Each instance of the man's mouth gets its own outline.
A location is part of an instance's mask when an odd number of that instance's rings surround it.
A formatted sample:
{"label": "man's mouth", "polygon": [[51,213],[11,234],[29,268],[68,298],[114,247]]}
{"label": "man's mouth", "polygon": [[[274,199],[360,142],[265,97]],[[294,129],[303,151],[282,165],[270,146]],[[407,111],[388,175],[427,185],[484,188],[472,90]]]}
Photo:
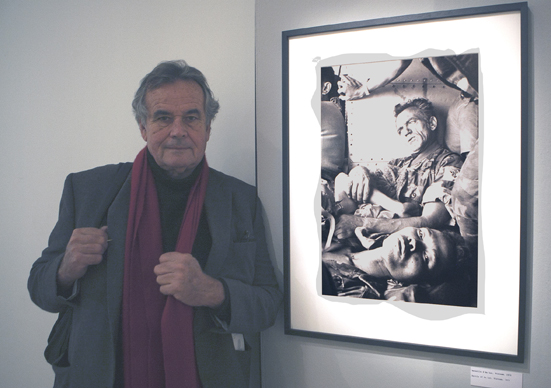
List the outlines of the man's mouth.
{"label": "man's mouth", "polygon": [[166,149],[175,150],[184,150],[190,147],[186,146],[187,145],[170,145],[165,147]]}
{"label": "man's mouth", "polygon": [[407,243],[404,237],[402,236],[400,236],[398,240],[398,251],[400,262],[404,260],[406,254],[407,244]]}

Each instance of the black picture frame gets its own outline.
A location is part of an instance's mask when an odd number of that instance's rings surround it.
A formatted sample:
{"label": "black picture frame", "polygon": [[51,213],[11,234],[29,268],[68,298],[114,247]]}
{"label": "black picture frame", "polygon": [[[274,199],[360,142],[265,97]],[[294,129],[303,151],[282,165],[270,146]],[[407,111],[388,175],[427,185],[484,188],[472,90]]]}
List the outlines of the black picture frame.
{"label": "black picture frame", "polygon": [[[527,39],[528,3],[517,3],[452,10],[282,31],[283,102],[283,189],[285,312],[285,333],[291,335],[514,362],[523,362],[525,354],[525,326],[527,241],[527,139],[528,135],[527,104]],[[473,49],[480,55],[480,174],[478,297],[476,308],[415,303],[380,301],[322,295],[321,287],[321,215],[320,171],[319,68],[325,66],[338,66],[356,61],[421,58],[430,50],[453,55],[465,53]],[[510,196],[493,194],[506,178]],[[509,170],[505,179],[499,161],[504,156]],[[408,331],[398,330],[396,322],[409,327]],[[499,213],[508,208],[508,218]],[[404,44],[405,37],[416,36]]]}

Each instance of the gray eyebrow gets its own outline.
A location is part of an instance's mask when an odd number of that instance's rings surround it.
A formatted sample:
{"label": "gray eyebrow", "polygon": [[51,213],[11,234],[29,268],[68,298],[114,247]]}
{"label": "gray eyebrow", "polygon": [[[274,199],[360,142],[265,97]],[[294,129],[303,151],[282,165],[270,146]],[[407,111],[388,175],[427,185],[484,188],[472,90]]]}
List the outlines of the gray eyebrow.
{"label": "gray eyebrow", "polygon": [[164,110],[157,110],[159,111],[155,111],[152,116],[155,117],[166,115],[170,116],[173,115],[169,112]]}
{"label": "gray eyebrow", "polygon": [[[174,116],[173,113],[165,110],[158,110],[153,113],[152,118],[154,119],[161,116]],[[200,116],[201,116],[201,112],[198,108],[194,108],[184,112],[185,113],[181,116],[184,116],[196,114]]]}
{"label": "gray eyebrow", "polygon": [[201,111],[199,109],[195,108],[190,110],[189,110],[185,112],[184,116],[188,115],[195,114],[201,117],[202,117]]}

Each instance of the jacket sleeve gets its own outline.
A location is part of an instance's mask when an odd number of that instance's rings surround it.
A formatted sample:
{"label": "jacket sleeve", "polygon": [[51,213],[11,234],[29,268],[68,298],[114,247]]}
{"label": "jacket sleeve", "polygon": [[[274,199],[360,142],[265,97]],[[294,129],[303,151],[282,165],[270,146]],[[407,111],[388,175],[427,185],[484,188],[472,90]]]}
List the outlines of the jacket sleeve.
{"label": "jacket sleeve", "polygon": [[273,325],[281,303],[282,297],[268,252],[264,227],[262,217],[260,200],[256,198],[252,203],[251,215],[253,228],[252,233],[248,231],[234,233],[229,251],[227,265],[240,262],[241,265],[237,265],[241,272],[239,276],[223,276],[230,293],[231,318],[226,330],[233,333],[247,333],[258,332]]}
{"label": "jacket sleeve", "polygon": [[[65,252],[66,247],[71,236],[75,225],[74,200],[72,180],[72,174],[66,178],[60,204],[58,220],[49,238],[48,246],[42,253],[41,257],[36,260],[31,269],[28,281],[28,288],[32,301],[46,311],[57,313],[63,310],[72,303],[71,300],[75,298],[73,294],[69,299],[58,295],[56,278],[58,269]],[[73,292],[78,289],[78,283],[76,283]]]}
{"label": "jacket sleeve", "polygon": [[60,204],[58,220],[49,238],[48,246],[32,266],[28,282],[28,287],[31,298],[38,306],[47,311],[54,312],[61,312],[69,305],[73,305],[78,302],[79,285],[80,281],[76,280],[72,295],[65,298],[57,294],[57,271],[62,260],[68,243],[75,228],[90,227],[99,227],[104,224],[108,208],[126,180],[131,169],[133,163],[119,163],[94,168],[86,171],[70,174],[66,179]]}

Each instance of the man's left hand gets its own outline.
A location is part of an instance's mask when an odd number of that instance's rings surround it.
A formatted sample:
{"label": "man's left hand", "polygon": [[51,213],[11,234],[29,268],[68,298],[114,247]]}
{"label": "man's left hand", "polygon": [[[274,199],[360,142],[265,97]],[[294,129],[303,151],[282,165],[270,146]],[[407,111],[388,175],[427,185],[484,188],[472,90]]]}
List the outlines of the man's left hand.
{"label": "man's left hand", "polygon": [[154,272],[157,276],[157,282],[160,286],[160,292],[166,295],[171,295],[181,302],[191,306],[206,306],[212,308],[219,307],[223,302],[225,298],[223,285],[220,281],[204,273],[196,259],[190,254],[184,254],[177,252],[169,252],[160,256],[158,265],[154,267]]}
{"label": "man's left hand", "polygon": [[362,217],[354,215],[349,215],[345,214],[340,217],[335,230],[335,237],[340,240],[348,238],[354,235],[356,227],[364,227],[364,222]]}

